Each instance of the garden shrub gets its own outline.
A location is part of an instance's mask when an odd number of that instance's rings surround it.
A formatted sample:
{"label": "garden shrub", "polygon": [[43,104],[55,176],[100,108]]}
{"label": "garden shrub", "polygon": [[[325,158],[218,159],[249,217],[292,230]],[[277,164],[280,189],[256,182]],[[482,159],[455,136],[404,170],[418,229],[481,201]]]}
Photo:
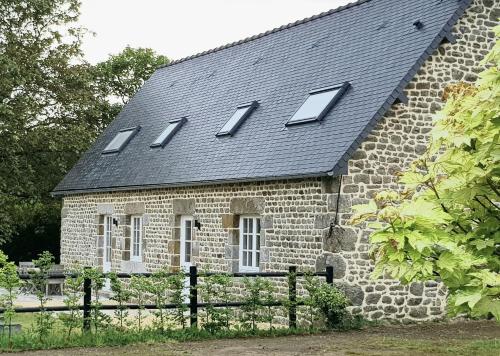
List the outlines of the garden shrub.
{"label": "garden shrub", "polygon": [[[237,300],[232,291],[234,277],[224,274],[202,274],[198,289],[201,301],[206,304],[200,311],[201,328],[187,328],[188,305],[185,291],[186,273],[172,274],[165,268],[154,273],[149,277],[133,275],[128,283],[119,279],[116,273],[103,274],[98,268],[72,269],[65,280],[64,303],[69,311],[59,314],[58,318],[63,328],[54,327],[54,313],[47,312],[45,290],[50,268],[53,264],[53,256],[46,252],[34,261],[37,270],[31,272],[31,282],[40,303],[40,312],[35,314],[34,328],[16,335],[0,338],[0,347],[13,350],[78,346],[95,346],[125,344],[135,342],[178,340],[198,340],[219,337],[233,337],[253,335],[278,335],[304,333],[304,329],[286,329],[273,327],[278,302],[287,307],[295,307],[304,303],[308,308],[308,317],[312,327],[316,319],[322,319],[328,328],[350,328],[359,326],[359,319],[351,316],[347,311],[347,299],[341,291],[311,275],[306,276],[304,288],[309,293],[291,304],[286,299],[278,301],[275,281],[259,277],[243,277],[243,294],[241,312],[237,319],[230,303]],[[7,257],[0,250],[0,286],[8,291],[0,300],[4,318],[9,327],[14,314],[13,307],[18,288],[21,284],[14,264],[7,261]],[[92,298],[90,316],[91,334],[80,331],[84,320],[80,309],[85,277],[90,279]],[[117,303],[114,318],[102,311],[101,293],[107,277],[110,281],[112,295],[110,299]],[[145,303],[152,299],[156,307],[152,326],[144,326]],[[135,326],[128,318],[128,301],[132,301],[139,306]],[[297,274],[289,274],[289,282],[296,278]],[[268,326],[261,328],[264,323]]]}
{"label": "garden shrub", "polygon": [[271,328],[274,317],[274,309],[268,308],[266,305],[269,300],[273,300],[272,296],[274,292],[274,288],[271,282],[260,277],[248,278],[250,277],[245,277],[243,281],[245,288],[245,294],[243,300],[244,305],[241,307],[243,313],[240,321],[243,328],[253,330],[251,331],[256,331],[258,327],[258,323],[264,322],[268,322]]}
{"label": "garden shrub", "polygon": [[0,296],[0,307],[4,309],[2,316],[4,328],[2,330],[2,337],[5,332],[5,326],[8,326],[8,333],[9,345],[11,344],[12,330],[12,318],[15,316],[14,303],[19,292],[19,288],[21,285],[21,281],[17,273],[17,268],[13,262],[8,261],[8,256],[1,251],[0,252],[0,288],[4,288],[5,293]]}
{"label": "garden shrub", "polygon": [[159,270],[155,272],[147,279],[146,284],[146,291],[152,295],[155,304],[157,309],[153,313],[155,318],[153,322],[153,327],[159,331],[163,332],[166,328],[168,324],[168,316],[166,311],[165,306],[168,302],[168,292],[171,285],[168,279],[168,272],[166,268]]}
{"label": "garden shrub", "polygon": [[37,315],[34,326],[36,334],[38,335],[40,341],[43,341],[51,331],[54,323],[54,319],[51,313],[46,310],[46,303],[50,300],[46,293],[46,288],[48,284],[49,271],[54,264],[54,257],[49,251],[45,251],[39,255],[39,257],[33,261],[35,268],[29,271],[30,277],[29,281],[32,285],[39,303],[40,311]]}
{"label": "garden shrub", "polygon": [[304,304],[308,306],[310,311],[310,320],[311,324],[314,324],[314,310],[317,310],[323,318],[325,324],[327,328],[340,328],[349,317],[349,313],[346,308],[349,304],[349,301],[345,294],[336,287],[332,285],[322,282],[316,276],[307,275],[305,278],[304,288],[308,291],[308,296],[304,298]]}
{"label": "garden shrub", "polygon": [[65,297],[63,301],[68,308],[70,312],[57,315],[66,329],[68,337],[71,337],[72,331],[82,326],[83,320],[82,312],[79,310],[80,301],[83,295],[83,285],[84,277],[81,273],[81,269],[75,269],[71,272],[76,276],[68,276],[65,280],[65,284],[64,293]]}
{"label": "garden shrub", "polygon": [[[208,275],[203,278],[203,282],[199,288],[201,299],[204,303],[208,303],[204,309],[204,315],[203,328],[209,332],[214,333],[224,329],[228,330],[230,326],[230,321],[233,314],[233,311],[227,306],[230,301],[230,289],[232,282],[231,277],[227,275],[222,274],[218,275]],[[214,304],[218,302],[226,305],[226,307],[215,307]]]}
{"label": "garden shrub", "polygon": [[145,305],[147,298],[147,277],[135,275],[131,277],[130,287],[131,291],[131,296],[139,307],[138,307],[136,319],[137,321],[137,327],[140,332],[142,330],[142,326],[144,315],[145,309]]}
{"label": "garden shrub", "polygon": [[110,316],[102,312],[102,304],[100,300],[100,291],[104,288],[105,284],[105,277],[99,269],[95,268],[84,268],[84,277],[91,280],[92,297],[91,308],[91,323],[93,326],[96,335],[100,329],[107,328],[110,324],[111,320]]}
{"label": "garden shrub", "polygon": [[175,307],[172,312],[173,316],[173,320],[184,329],[186,326],[186,312],[188,311],[188,307],[186,304],[186,299],[187,297],[184,292],[186,276],[182,271],[178,273],[170,276],[166,279],[167,287],[169,291],[169,298],[171,303],[175,305]]}
{"label": "garden shrub", "polygon": [[118,319],[118,324],[119,328],[123,330],[124,326],[128,326],[127,318],[128,316],[128,309],[126,304],[130,299],[132,294],[130,290],[125,286],[121,279],[118,278],[116,273],[113,272],[108,274],[110,280],[111,290],[113,293],[110,299],[117,302],[117,308],[114,312],[115,317]]}

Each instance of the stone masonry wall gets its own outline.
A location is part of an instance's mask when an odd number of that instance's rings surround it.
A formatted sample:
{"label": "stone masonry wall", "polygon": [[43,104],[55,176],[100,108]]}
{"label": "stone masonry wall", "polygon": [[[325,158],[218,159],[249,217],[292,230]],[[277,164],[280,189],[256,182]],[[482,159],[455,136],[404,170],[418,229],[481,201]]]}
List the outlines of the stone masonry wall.
{"label": "stone masonry wall", "polygon": [[[64,198],[61,234],[61,259],[63,264],[70,265],[75,261],[87,265],[102,266],[103,251],[103,215],[112,215],[116,222],[112,230],[112,269],[124,271],[149,271],[168,265],[173,271],[179,268],[179,237],[180,215],[192,215],[202,226],[194,232],[193,259],[199,268],[225,272],[238,270],[239,216],[243,214],[260,215],[262,224],[261,271],[284,271],[291,265],[298,265],[300,269],[313,269],[324,270],[325,265],[334,265],[335,282],[346,291],[353,304],[352,311],[373,319],[388,318],[403,320],[420,320],[441,317],[444,311],[446,290],[441,285],[431,282],[403,286],[392,280],[371,280],[370,276],[373,266],[368,253],[370,246],[368,242],[369,231],[352,227],[347,224],[353,204],[365,203],[378,189],[398,188],[395,173],[403,169],[424,150],[432,123],[432,116],[442,105],[440,98],[445,85],[459,81],[474,81],[481,70],[478,64],[492,45],[493,35],[490,30],[500,15],[494,0],[475,0],[454,29],[456,44],[444,43],[428,60],[405,90],[408,100],[407,104],[395,104],[353,156],[349,163],[348,174],[340,178],[322,178],[218,185],[208,186],[71,195]],[[143,263],[130,262],[130,219],[131,215],[141,215],[143,219]],[[334,225],[336,212],[339,226]]]}
{"label": "stone masonry wall", "polygon": [[[494,35],[491,30],[500,14],[499,4],[489,0],[475,0],[453,29],[456,44],[443,43],[436,52],[429,58],[406,88],[405,93],[408,98],[408,104],[394,104],[390,110],[354,154],[349,162],[348,174],[342,177],[341,213],[340,222],[344,227],[344,231],[336,229],[330,238],[326,238],[324,260],[342,257],[347,266],[346,278],[349,282],[362,286],[365,297],[362,305],[354,310],[375,319],[380,317],[389,318],[400,318],[423,319],[429,316],[443,316],[446,290],[442,286],[432,282],[405,287],[389,280],[380,280],[374,284],[366,281],[373,266],[368,261],[368,252],[370,248],[368,241],[369,231],[357,229],[345,226],[351,215],[350,205],[366,203],[377,191],[388,189],[399,189],[396,173],[406,167],[425,150],[432,124],[432,115],[444,105],[441,99],[444,88],[449,84],[461,81],[474,82],[477,78],[477,74],[483,70],[478,64],[494,44]],[[356,242],[356,249],[351,252],[342,249],[342,241]]]}
{"label": "stone masonry wall", "polygon": [[292,264],[314,267],[315,260],[321,250],[321,230],[315,228],[315,218],[327,212],[326,196],[322,193],[323,185],[321,178],[317,179],[207,186],[203,187],[172,188],[124,192],[71,195],[64,198],[61,233],[61,258],[64,265],[75,263],[102,266],[103,226],[102,214],[112,215],[119,226],[112,226],[112,269],[123,270],[129,256],[123,252],[130,247],[124,243],[130,236],[127,210],[132,205],[143,204],[143,246],[144,268],[149,271],[164,266],[178,267],[179,219],[181,215],[191,215],[202,224],[200,230],[195,229],[193,249],[194,261],[202,268],[207,268],[213,271],[235,271],[234,261],[237,257],[229,246],[236,245],[238,237],[237,223],[239,215],[259,215],[262,221],[261,242],[261,270],[285,270]]}

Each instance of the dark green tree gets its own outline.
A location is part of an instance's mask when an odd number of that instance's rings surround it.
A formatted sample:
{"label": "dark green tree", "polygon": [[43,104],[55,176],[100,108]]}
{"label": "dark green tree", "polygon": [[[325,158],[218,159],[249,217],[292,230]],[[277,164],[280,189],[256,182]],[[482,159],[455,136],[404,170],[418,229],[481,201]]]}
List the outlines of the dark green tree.
{"label": "dark green tree", "polygon": [[[121,53],[93,66],[85,61],[81,49],[82,38],[88,32],[78,25],[80,2],[76,0],[0,0],[0,244],[11,240],[10,244],[2,247],[7,251],[15,250],[15,245],[24,237],[30,238],[23,245],[36,241],[51,241],[51,246],[57,246],[60,215],[60,201],[51,197],[50,192],[118,112],[122,106],[159,65],[168,62],[166,57],[156,55],[152,50],[127,48]],[[10,252],[11,257],[15,260],[20,257]],[[47,247],[40,247],[39,252]]]}
{"label": "dark green tree", "polygon": [[168,63],[168,58],[162,55],[157,55],[152,49],[146,48],[132,48],[128,46],[118,54],[110,56],[108,60],[97,64],[94,69],[95,81],[102,94],[112,101],[114,99],[118,101],[122,104],[126,104],[142,85],[147,78],[160,66]]}

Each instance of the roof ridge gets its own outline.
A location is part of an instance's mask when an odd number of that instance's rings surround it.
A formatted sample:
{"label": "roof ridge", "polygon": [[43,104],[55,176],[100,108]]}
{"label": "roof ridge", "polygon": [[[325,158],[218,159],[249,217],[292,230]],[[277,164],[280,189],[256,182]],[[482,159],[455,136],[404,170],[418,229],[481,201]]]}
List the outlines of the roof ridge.
{"label": "roof ridge", "polygon": [[302,19],[289,23],[255,35],[247,37],[243,39],[225,44],[220,46],[178,59],[172,61],[157,68],[159,69],[171,66],[192,59],[216,52],[261,38],[265,36],[309,22],[348,9],[349,9],[374,0],[358,0],[342,6]]}

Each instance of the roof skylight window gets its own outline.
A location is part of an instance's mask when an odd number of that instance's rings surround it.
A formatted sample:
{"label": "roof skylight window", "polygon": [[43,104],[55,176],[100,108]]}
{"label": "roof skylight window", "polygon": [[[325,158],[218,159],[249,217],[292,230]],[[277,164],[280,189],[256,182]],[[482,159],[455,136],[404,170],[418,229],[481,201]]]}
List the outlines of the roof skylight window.
{"label": "roof skylight window", "polygon": [[259,104],[255,101],[238,106],[236,110],[228,121],[224,125],[221,129],[217,134],[217,136],[233,135],[241,124],[246,120],[251,113]]}
{"label": "roof skylight window", "polygon": [[346,82],[340,85],[314,90],[310,92],[308,97],[288,121],[285,125],[290,125],[313,121],[320,121],[336,103],[348,88],[349,84],[350,83]]}
{"label": "roof skylight window", "polygon": [[150,147],[154,148],[157,147],[164,147],[171,139],[187,120],[184,116],[183,118],[181,118],[170,121],[168,125],[164,130],[151,145]]}
{"label": "roof skylight window", "polygon": [[138,125],[137,127],[129,128],[120,130],[107,146],[105,148],[102,153],[116,153],[121,151],[135,135],[140,129]]}

